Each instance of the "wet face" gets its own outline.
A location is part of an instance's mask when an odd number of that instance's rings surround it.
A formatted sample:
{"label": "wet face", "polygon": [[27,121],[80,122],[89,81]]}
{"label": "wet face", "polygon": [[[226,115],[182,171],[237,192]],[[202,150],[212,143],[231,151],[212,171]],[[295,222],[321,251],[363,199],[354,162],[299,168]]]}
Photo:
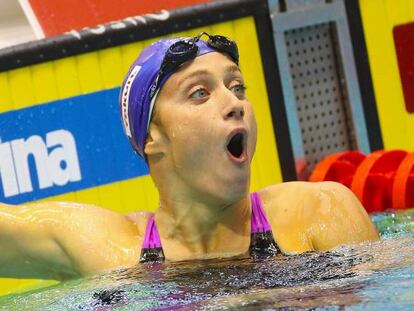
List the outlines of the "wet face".
{"label": "wet face", "polygon": [[156,105],[156,118],[162,133],[164,147],[163,160],[165,164],[164,169],[175,175],[188,189],[188,193],[203,197],[216,203],[225,204],[242,198],[249,192],[250,170],[250,165],[256,145],[256,123],[251,104],[245,97],[245,89],[243,77],[238,67],[226,56],[217,52],[212,52],[201,56],[186,64],[170,77],[161,90]]}

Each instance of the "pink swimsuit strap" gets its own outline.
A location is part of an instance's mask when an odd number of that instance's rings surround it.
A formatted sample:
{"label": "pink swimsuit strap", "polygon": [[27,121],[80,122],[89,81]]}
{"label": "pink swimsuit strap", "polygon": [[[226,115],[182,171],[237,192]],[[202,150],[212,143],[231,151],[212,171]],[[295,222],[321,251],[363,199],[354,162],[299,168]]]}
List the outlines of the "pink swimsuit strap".
{"label": "pink swimsuit strap", "polygon": [[149,220],[147,225],[146,232],[142,246],[142,248],[152,249],[153,248],[161,248],[161,242],[160,238],[159,233],[155,224],[154,217],[154,215],[152,215]]}
{"label": "pink swimsuit strap", "polygon": [[255,192],[250,195],[251,201],[252,210],[251,219],[251,234],[264,232],[271,231],[271,227],[265,215],[263,207],[262,202],[258,194],[258,193]]}
{"label": "pink swimsuit strap", "polygon": [[[272,252],[277,252],[277,247],[274,241],[270,225],[265,215],[261,200],[258,194],[255,192],[250,195],[252,209],[251,220],[251,234],[252,236],[250,248],[260,252],[260,248],[264,248],[262,240],[264,239],[266,243],[270,245],[272,249]],[[140,262],[156,261],[160,261],[164,260],[164,254],[163,254],[160,236],[155,223],[153,214],[150,218],[147,225],[146,232],[142,246],[142,249]],[[269,249],[269,246],[264,247]]]}

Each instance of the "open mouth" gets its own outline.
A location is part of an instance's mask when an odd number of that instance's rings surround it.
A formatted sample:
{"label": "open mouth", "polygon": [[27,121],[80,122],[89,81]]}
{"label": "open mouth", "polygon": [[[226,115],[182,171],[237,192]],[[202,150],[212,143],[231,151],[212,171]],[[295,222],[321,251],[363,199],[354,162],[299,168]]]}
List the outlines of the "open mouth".
{"label": "open mouth", "polygon": [[246,134],[242,132],[238,132],[232,136],[227,145],[227,149],[232,158],[238,162],[242,162],[244,161],[246,157],[245,146],[245,136]]}

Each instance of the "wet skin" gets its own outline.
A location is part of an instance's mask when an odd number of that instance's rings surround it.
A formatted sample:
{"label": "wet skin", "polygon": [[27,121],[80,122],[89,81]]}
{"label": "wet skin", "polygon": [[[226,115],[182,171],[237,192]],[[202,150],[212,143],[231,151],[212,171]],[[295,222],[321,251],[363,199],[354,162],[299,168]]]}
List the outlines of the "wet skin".
{"label": "wet skin", "polygon": [[[151,175],[159,191],[160,205],[155,213],[155,217],[166,259],[171,261],[242,256],[247,256],[250,242],[250,218],[251,210],[249,198],[250,166],[256,143],[256,124],[251,104],[245,96],[242,74],[231,60],[222,54],[213,52],[199,57],[183,66],[164,85],[157,99],[155,114],[150,125],[145,151],[148,156]],[[147,212],[138,212],[125,215],[87,204],[50,202],[16,207],[0,204],[0,253],[5,255],[0,257],[0,276],[64,279],[137,264],[147,221],[151,214]],[[277,244],[284,253],[298,253],[313,250],[327,250],[340,245],[378,239],[378,233],[359,201],[346,187],[332,182],[318,183],[292,182],[271,186],[259,192]],[[228,141],[237,133],[243,133],[242,153],[235,158],[227,148]]]}

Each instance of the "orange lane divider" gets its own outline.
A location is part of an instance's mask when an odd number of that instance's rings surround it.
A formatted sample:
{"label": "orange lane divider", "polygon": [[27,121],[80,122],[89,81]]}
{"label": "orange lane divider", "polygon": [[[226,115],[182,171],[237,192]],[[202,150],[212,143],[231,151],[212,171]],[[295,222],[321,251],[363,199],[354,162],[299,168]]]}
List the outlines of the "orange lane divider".
{"label": "orange lane divider", "polygon": [[354,177],[351,184],[351,189],[361,201],[369,213],[370,212],[378,212],[392,207],[391,197],[392,195],[392,186],[396,171],[399,165],[407,154],[407,152],[398,150],[386,151],[381,150],[368,155],[365,159],[359,166],[355,173]]}
{"label": "orange lane divider", "polygon": [[372,153],[366,156],[357,151],[348,151],[330,155],[324,159],[316,166],[309,179],[311,181],[334,181],[342,183],[352,190],[361,201],[369,213],[378,212],[390,208],[405,208],[414,206],[414,153],[409,153],[402,150],[380,150]]}
{"label": "orange lane divider", "polygon": [[350,187],[352,180],[354,174],[359,164],[364,160],[366,156],[361,153],[357,151],[347,151],[330,155],[324,159],[320,162],[318,164],[313,171],[309,179],[311,181],[336,181]]}
{"label": "orange lane divider", "polygon": [[399,208],[414,207],[414,153],[410,153],[410,154],[406,156],[399,166],[395,176],[393,187],[392,198],[393,208]]}

